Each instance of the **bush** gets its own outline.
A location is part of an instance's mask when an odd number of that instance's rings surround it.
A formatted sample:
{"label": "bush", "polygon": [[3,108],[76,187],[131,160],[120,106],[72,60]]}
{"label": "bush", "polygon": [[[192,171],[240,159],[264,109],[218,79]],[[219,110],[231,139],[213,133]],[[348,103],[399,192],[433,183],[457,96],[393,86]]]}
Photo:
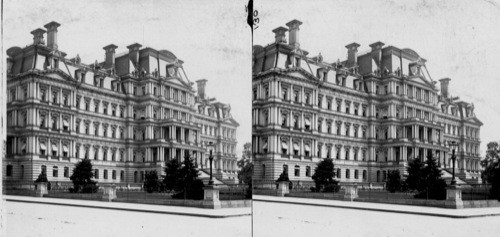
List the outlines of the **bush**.
{"label": "bush", "polygon": [[315,188],[311,188],[311,191],[316,192],[339,192],[340,188],[337,181],[332,178],[335,176],[333,160],[330,158],[326,158],[319,162],[318,163],[313,176],[312,177],[315,183]]}
{"label": "bush", "polygon": [[146,171],[145,175],[144,188],[148,193],[156,192],[159,191],[159,182],[160,184],[156,170],[152,170],[150,171]]}
{"label": "bush", "polygon": [[73,183],[73,189],[70,189],[70,192],[94,193],[98,191],[97,182],[92,180],[94,176],[92,169],[91,161],[87,158],[86,158],[75,164],[75,168],[73,169],[73,173],[70,177]]}
{"label": "bush", "polygon": [[414,160],[409,163],[408,171],[409,175],[406,181],[407,187],[411,190],[418,191],[414,198],[425,198],[441,200],[446,199],[446,188],[447,184],[441,177],[441,171],[437,165],[435,159],[428,157],[425,164],[417,159]]}
{"label": "bush", "polygon": [[393,193],[397,191],[402,191],[402,183],[401,176],[399,170],[390,170],[387,175],[386,188],[389,192]]}
{"label": "bush", "polygon": [[175,192],[172,196],[173,198],[182,199],[182,198],[200,200],[204,197],[203,183],[198,177],[198,171],[194,166],[193,162],[188,155],[186,156],[182,167],[175,159],[170,161],[167,165],[166,170],[166,176],[163,181],[166,189],[170,191],[172,190]]}
{"label": "bush", "polygon": [[291,181],[289,179],[288,172],[287,170],[283,170],[283,171],[280,175],[278,179],[277,178],[276,182],[283,182],[283,181],[287,182]]}
{"label": "bush", "polygon": [[45,170],[42,170],[42,171],[39,175],[37,179],[36,178],[35,183],[42,182],[48,182],[47,176]]}

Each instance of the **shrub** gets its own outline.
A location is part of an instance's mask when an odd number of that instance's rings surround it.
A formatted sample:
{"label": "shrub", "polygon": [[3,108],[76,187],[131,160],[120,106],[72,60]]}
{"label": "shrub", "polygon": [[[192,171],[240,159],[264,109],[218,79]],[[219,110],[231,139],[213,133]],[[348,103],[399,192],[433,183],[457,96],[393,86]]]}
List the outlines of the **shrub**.
{"label": "shrub", "polygon": [[401,176],[399,170],[392,170],[388,171],[388,172],[386,184],[386,187],[389,192],[393,193],[397,191],[401,191],[402,189],[402,183]]}
{"label": "shrub", "polygon": [[37,179],[35,181],[36,183],[41,182],[48,182],[47,176],[45,170],[42,170],[42,171],[39,175]]}
{"label": "shrub", "polygon": [[91,161],[87,158],[86,158],[75,164],[75,168],[73,169],[73,173],[70,177],[73,183],[73,189],[69,191],[72,192],[94,193],[98,191],[97,182],[92,180],[94,176],[92,170],[92,166]]}
{"label": "shrub", "polygon": [[150,193],[159,191],[159,183],[158,176],[156,170],[152,170],[150,171],[146,171],[145,176],[144,187],[147,192]]}
{"label": "shrub", "polygon": [[329,157],[318,162],[314,175],[312,177],[315,183],[315,188],[311,188],[311,191],[316,192],[339,192],[340,188],[337,181],[332,178],[335,176],[333,160]]}

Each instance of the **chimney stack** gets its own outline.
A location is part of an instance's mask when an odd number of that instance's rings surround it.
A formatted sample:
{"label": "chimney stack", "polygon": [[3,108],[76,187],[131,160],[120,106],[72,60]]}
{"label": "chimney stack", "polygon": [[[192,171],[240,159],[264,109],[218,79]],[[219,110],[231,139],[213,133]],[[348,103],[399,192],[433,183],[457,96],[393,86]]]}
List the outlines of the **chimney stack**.
{"label": "chimney stack", "polygon": [[129,49],[129,57],[138,67],[139,59],[139,51],[142,46],[142,45],[138,43],[135,43],[126,47]]}
{"label": "chimney stack", "polygon": [[449,78],[444,78],[439,80],[440,81],[440,85],[441,95],[443,98],[448,98],[449,94],[449,90],[448,92],[449,87],[449,83],[451,79]]}
{"label": "chimney stack", "polygon": [[119,47],[113,44],[111,44],[104,47],[103,48],[105,51],[105,56],[104,69],[114,68],[115,66],[115,49]]}
{"label": "chimney stack", "polygon": [[285,34],[288,30],[287,28],[280,26],[272,31],[274,34],[275,32],[275,43],[286,43],[286,38]]}
{"label": "chimney stack", "polygon": [[[378,67],[382,66],[381,65],[382,53],[382,48],[385,44],[379,41],[369,45],[371,48],[371,53],[372,57],[375,61],[376,62]],[[378,69],[380,69],[379,67]],[[373,68],[372,70],[374,70]]]}
{"label": "chimney stack", "polygon": [[347,59],[347,64],[349,65],[353,65],[357,64],[357,55],[359,44],[355,42],[354,42],[350,44],[345,46],[348,50]]}
{"label": "chimney stack", "polygon": [[53,50],[57,50],[58,49],[57,40],[57,34],[58,30],[57,29],[60,25],[60,24],[54,21],[53,21],[43,26],[47,29],[47,47],[48,47]]}
{"label": "chimney stack", "polygon": [[196,81],[197,85],[198,97],[201,99],[205,99],[205,88],[207,80],[205,79],[201,79]]}
{"label": "chimney stack", "polygon": [[34,30],[30,33],[33,35],[33,43],[34,45],[41,44],[45,44],[44,40],[44,36],[43,36],[46,31],[40,28]]}
{"label": "chimney stack", "polygon": [[289,45],[293,46],[295,48],[299,48],[300,45],[299,40],[299,26],[303,23],[295,19],[286,24],[289,28]]}

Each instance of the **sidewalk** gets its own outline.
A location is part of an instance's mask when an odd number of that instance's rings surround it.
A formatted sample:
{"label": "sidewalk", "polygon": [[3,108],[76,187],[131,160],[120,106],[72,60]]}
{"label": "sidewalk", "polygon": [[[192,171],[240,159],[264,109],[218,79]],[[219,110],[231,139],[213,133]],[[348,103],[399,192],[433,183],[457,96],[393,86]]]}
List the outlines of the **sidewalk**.
{"label": "sidewalk", "polygon": [[470,218],[492,216],[500,216],[500,207],[486,208],[449,209],[444,208],[417,206],[387,204],[363,202],[355,202],[334,200],[316,199],[303,198],[281,197],[270,196],[254,195],[253,197],[253,201],[271,202],[280,203],[302,205],[307,205],[329,207],[343,208],[373,211],[387,212],[408,214],[417,215],[422,215],[442,217],[453,218]]}
{"label": "sidewalk", "polygon": [[52,198],[44,198],[21,196],[2,195],[2,197],[6,202],[5,209],[8,209],[8,202],[21,202],[57,205],[81,207],[105,209],[126,211],[130,211],[162,214],[177,215],[191,216],[213,218],[226,218],[243,216],[247,216],[251,215],[251,207],[239,208],[206,209],[200,208],[171,206],[144,204],[113,202],[96,201],[84,200],[66,199]]}

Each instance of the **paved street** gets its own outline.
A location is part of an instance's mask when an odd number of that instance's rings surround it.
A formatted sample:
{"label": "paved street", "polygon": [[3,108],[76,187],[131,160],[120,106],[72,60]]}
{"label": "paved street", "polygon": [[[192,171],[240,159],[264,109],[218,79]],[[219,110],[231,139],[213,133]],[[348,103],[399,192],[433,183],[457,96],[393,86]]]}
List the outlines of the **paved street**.
{"label": "paved street", "polygon": [[[253,209],[254,237],[269,236],[270,231],[275,236],[369,236],[456,236],[497,236],[500,231],[500,216],[494,216],[467,218],[454,218],[412,214],[406,214],[395,212],[386,212],[348,208],[340,206],[336,207],[293,204],[258,201],[253,200]],[[400,210],[406,206],[398,206]],[[472,212],[478,213],[474,209]]]}
{"label": "paved street", "polygon": [[[5,201],[6,209],[6,229],[2,236],[102,236],[246,236],[251,236],[251,215],[221,218],[200,217],[188,215],[153,213],[95,208],[54,205],[50,204],[26,203],[10,201]],[[196,212],[195,208],[172,207],[175,211],[184,209],[188,212]],[[198,209],[205,213],[210,210]]]}

